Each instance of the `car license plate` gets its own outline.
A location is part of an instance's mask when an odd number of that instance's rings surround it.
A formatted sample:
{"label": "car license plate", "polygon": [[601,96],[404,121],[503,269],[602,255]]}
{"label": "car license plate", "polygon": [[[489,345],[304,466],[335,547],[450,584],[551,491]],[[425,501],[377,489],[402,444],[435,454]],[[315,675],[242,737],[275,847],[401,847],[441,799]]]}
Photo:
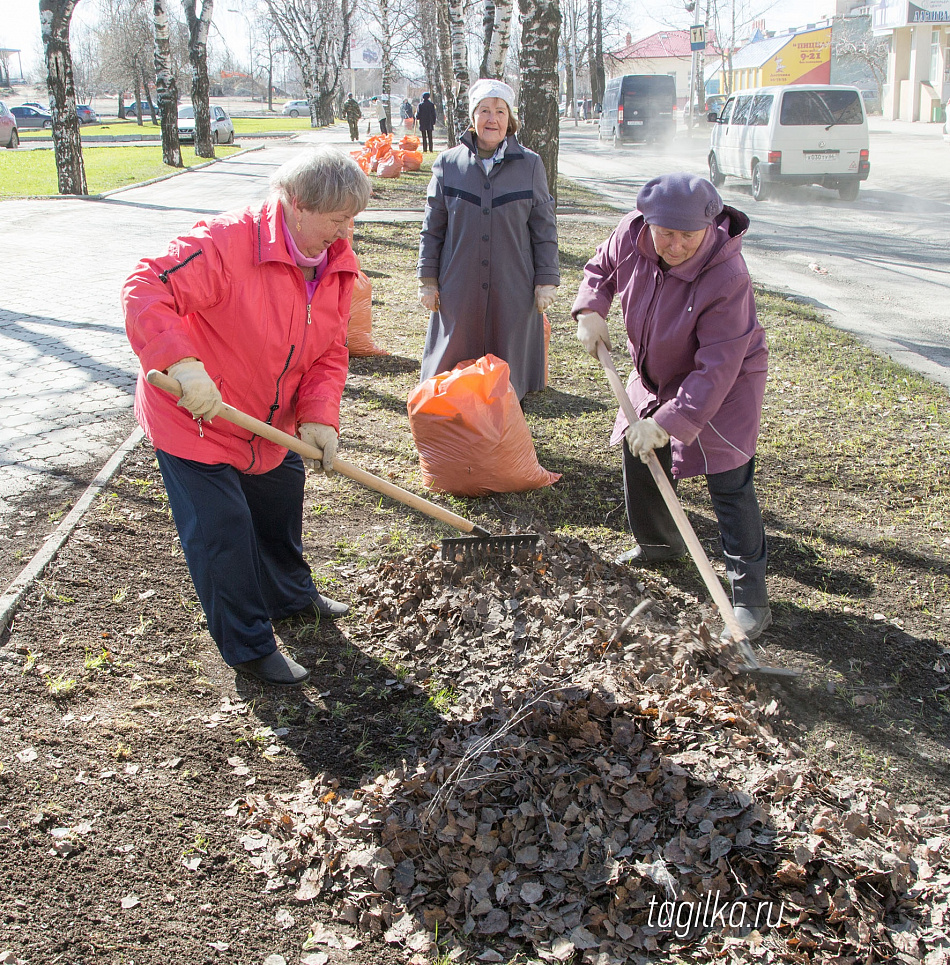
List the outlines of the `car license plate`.
{"label": "car license plate", "polygon": [[805,152],[804,155],[806,161],[813,161],[811,162],[833,159],[837,157],[839,153],[838,151],[826,151],[822,152]]}
{"label": "car license plate", "polygon": [[642,126],[644,122],[641,120],[630,120],[625,122],[629,126]]}

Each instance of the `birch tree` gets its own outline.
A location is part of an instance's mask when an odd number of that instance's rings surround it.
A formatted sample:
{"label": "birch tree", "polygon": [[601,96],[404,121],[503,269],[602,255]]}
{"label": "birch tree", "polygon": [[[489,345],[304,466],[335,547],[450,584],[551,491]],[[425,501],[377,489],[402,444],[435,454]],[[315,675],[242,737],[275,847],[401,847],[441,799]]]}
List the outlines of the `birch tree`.
{"label": "birch tree", "polygon": [[519,0],[519,6],[522,38],[520,57],[521,70],[520,141],[539,154],[544,164],[550,190],[556,201],[557,193],[557,158],[559,145],[558,82],[558,51],[560,39],[561,14],[558,0]]}
{"label": "birch tree", "polygon": [[209,97],[209,83],[207,67],[207,40],[213,13],[213,0],[202,0],[200,13],[197,9],[197,0],[182,0],[188,31],[188,49],[192,75],[191,98],[195,116],[195,156],[207,158],[215,158],[214,146],[212,142]]}
{"label": "birch tree", "polygon": [[455,102],[454,106],[456,137],[468,128],[470,121],[468,110],[469,73],[468,62],[468,51],[465,27],[463,0],[446,0],[451,49],[452,78],[453,82],[449,85],[454,93]]}
{"label": "birch tree", "polygon": [[183,167],[177,120],[178,96],[177,84],[172,66],[172,60],[169,25],[166,0],[153,0],[154,34],[155,38],[154,57],[156,84],[161,121],[163,164],[178,168]]}
{"label": "birch tree", "polygon": [[70,22],[77,0],[40,0],[39,5],[41,31],[53,121],[52,134],[57,172],[59,194],[67,195],[84,195],[88,193],[81,143],[80,124],[75,108],[76,102],[69,41]]}
{"label": "birch tree", "polygon": [[[452,34],[447,0],[436,0],[439,44],[439,61],[441,80],[444,99],[442,104],[446,126],[448,147],[456,146],[461,132],[467,128],[468,120],[466,115],[462,128],[458,130],[457,121],[458,108],[456,94],[453,61]],[[467,101],[467,69],[466,71],[466,103]]]}
{"label": "birch tree", "polygon": [[605,77],[603,43],[603,0],[588,0],[588,67],[592,100],[594,104],[603,104],[605,85]]}
{"label": "birch tree", "polygon": [[510,38],[513,7],[512,0],[485,0],[483,20],[483,52],[479,76],[503,79]]}
{"label": "birch tree", "polygon": [[311,126],[316,127],[332,124],[334,120],[333,100],[339,88],[349,43],[354,6],[353,0],[265,0],[268,11],[300,73],[311,116]]}

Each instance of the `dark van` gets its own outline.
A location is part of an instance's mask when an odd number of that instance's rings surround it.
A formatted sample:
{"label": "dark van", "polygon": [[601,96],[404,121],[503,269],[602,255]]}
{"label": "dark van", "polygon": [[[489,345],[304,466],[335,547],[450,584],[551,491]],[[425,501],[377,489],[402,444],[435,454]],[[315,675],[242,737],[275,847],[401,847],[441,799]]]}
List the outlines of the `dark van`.
{"label": "dark van", "polygon": [[600,140],[611,140],[616,148],[627,142],[668,141],[674,137],[676,124],[676,99],[675,80],[671,75],[648,74],[635,74],[609,79],[606,85],[598,135]]}

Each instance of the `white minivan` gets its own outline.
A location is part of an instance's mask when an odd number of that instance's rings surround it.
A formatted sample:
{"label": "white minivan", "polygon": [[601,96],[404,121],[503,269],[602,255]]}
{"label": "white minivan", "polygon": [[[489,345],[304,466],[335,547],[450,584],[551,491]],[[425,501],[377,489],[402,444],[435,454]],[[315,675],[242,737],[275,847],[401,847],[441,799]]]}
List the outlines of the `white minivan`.
{"label": "white minivan", "polygon": [[758,201],[766,200],[772,183],[815,184],[837,190],[842,200],[853,201],[858,197],[860,182],[867,179],[869,172],[869,140],[867,119],[861,93],[856,87],[829,85],[788,85],[743,90],[730,95],[719,114],[709,113],[708,118],[712,125],[708,160],[710,180],[719,187],[727,175],[752,180],[752,196]]}

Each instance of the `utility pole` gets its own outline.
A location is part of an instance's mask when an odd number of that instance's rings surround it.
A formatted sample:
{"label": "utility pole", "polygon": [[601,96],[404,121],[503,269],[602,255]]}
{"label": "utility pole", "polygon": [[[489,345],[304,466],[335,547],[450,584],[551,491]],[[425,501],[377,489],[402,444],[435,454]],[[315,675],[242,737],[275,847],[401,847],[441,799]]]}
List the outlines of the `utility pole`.
{"label": "utility pole", "polygon": [[254,82],[253,77],[253,38],[251,24],[249,17],[242,11],[236,8],[227,8],[228,12],[236,13],[245,19],[248,36],[248,45],[249,59],[248,63],[249,71],[248,75],[250,91],[252,99],[254,94],[253,87]]}

